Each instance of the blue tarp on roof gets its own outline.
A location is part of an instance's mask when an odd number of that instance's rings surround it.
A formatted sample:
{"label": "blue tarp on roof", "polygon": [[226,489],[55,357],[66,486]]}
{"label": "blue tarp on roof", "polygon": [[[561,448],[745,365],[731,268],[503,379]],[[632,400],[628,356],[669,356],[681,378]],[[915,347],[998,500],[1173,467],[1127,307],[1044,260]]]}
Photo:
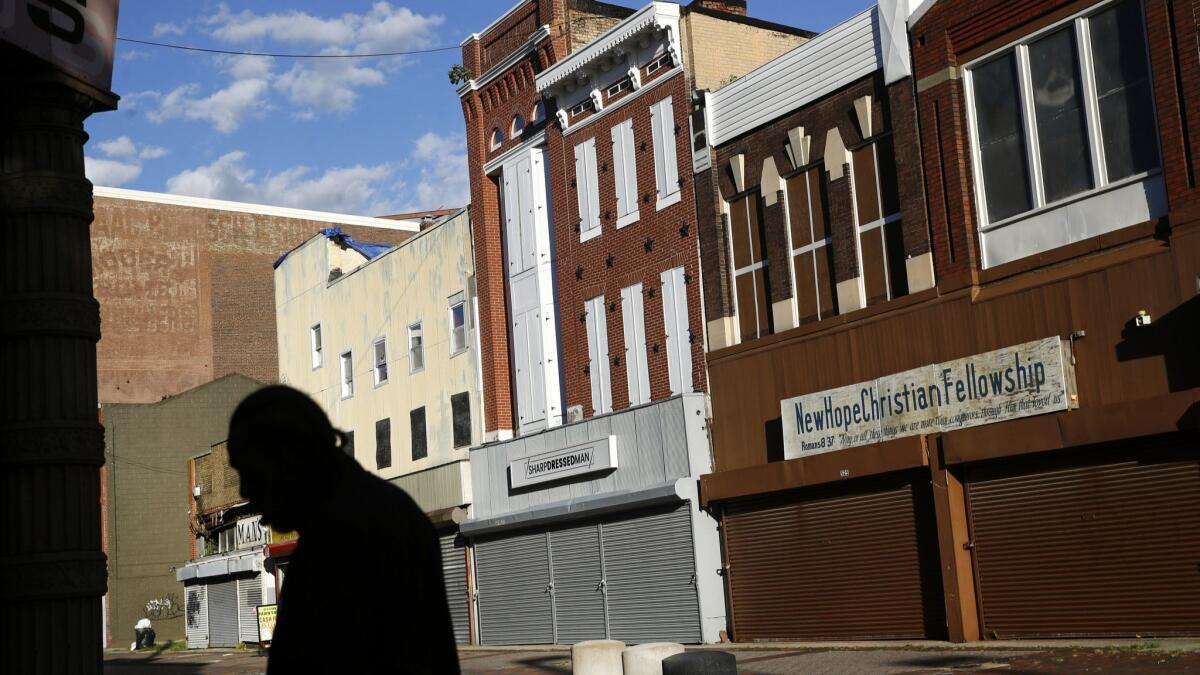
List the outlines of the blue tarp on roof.
{"label": "blue tarp on roof", "polygon": [[[320,234],[343,246],[350,248],[370,260],[389,250],[392,246],[388,244],[359,242],[343,232],[337,227],[320,229]],[[304,244],[301,244],[280,256],[273,264],[273,269],[277,269],[289,255]]]}

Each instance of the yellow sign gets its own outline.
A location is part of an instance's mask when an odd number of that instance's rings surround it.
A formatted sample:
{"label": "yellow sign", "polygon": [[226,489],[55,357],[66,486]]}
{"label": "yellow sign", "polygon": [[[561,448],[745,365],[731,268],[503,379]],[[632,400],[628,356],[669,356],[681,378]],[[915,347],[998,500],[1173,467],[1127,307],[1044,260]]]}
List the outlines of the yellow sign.
{"label": "yellow sign", "polygon": [[288,531],[277,531],[273,528],[271,528],[271,532],[270,543],[275,544],[296,540],[298,537],[298,533],[294,531],[286,532]]}
{"label": "yellow sign", "polygon": [[258,624],[258,631],[260,643],[270,642],[273,638],[273,633],[275,628],[278,604],[268,604],[266,605],[258,605],[256,609]]}

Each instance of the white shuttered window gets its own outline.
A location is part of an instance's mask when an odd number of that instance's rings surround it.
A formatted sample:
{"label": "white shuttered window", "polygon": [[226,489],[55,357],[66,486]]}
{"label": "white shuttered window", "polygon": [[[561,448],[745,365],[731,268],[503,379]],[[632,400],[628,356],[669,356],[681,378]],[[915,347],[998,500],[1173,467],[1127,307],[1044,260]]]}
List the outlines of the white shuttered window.
{"label": "white shuttered window", "polygon": [[642,283],[622,289],[622,309],[629,401],[631,406],[650,403],[650,391],[646,349],[645,328]]}
{"label": "white shuttered window", "polygon": [[601,228],[599,213],[599,194],[595,139],[591,138],[575,146],[576,189],[580,221],[579,225],[580,241],[586,241],[600,234]]}
{"label": "white shuttered window", "polygon": [[691,343],[689,326],[685,274],[683,266],[664,271],[661,275],[663,306],[669,373],[669,381],[672,395],[692,392],[692,374]]}
{"label": "white shuttered window", "polygon": [[619,228],[634,222],[639,218],[636,167],[636,158],[632,120],[627,120],[611,128],[613,147],[613,171],[615,179],[618,218],[616,225]]}
{"label": "white shuttered window", "polygon": [[611,388],[611,378],[604,299],[602,295],[586,301],[585,305],[590,377],[593,414],[604,414],[612,411]]}
{"label": "white shuttered window", "polygon": [[672,97],[668,97],[652,106],[651,113],[657,192],[656,210],[660,210],[679,201],[681,197],[679,182],[675,136],[675,123],[673,114]]}

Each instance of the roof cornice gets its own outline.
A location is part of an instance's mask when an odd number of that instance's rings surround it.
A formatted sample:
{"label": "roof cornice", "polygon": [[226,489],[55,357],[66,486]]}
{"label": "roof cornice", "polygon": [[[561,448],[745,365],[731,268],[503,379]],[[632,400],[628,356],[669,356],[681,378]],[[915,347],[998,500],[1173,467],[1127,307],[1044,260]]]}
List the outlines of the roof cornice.
{"label": "roof cornice", "polygon": [[538,74],[536,81],[538,91],[545,93],[571,76],[585,74],[589,65],[616,52],[626,51],[621,48],[630,40],[647,30],[667,30],[669,39],[668,48],[672,53],[672,60],[679,64],[679,29],[680,7],[675,3],[653,2],[624,20],[591,42],[588,46]]}

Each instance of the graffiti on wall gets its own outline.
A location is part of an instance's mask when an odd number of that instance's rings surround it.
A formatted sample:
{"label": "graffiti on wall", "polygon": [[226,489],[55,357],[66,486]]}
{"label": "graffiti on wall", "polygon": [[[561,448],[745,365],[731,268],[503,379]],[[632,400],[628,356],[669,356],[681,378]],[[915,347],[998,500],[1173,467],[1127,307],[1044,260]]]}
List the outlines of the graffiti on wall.
{"label": "graffiti on wall", "polygon": [[176,618],[183,615],[184,606],[176,594],[169,594],[163,597],[153,599],[147,602],[144,607],[147,618],[154,620],[162,620]]}

